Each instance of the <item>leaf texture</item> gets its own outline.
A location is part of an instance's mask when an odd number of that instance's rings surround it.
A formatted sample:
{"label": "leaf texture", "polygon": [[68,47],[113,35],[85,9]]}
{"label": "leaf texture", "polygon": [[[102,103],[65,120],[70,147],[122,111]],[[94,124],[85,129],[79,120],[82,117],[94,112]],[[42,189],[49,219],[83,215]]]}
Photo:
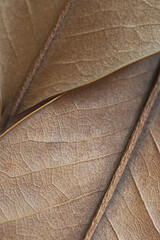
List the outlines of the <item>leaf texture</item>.
{"label": "leaf texture", "polygon": [[[8,133],[1,139],[0,146],[1,157],[0,172],[0,235],[1,239],[74,239],[82,239],[85,234],[108,185],[116,169],[122,154],[146,99],[153,82],[153,78],[159,58],[159,54],[129,66],[95,83],[69,93],[31,116]],[[106,234],[105,229],[116,239],[117,233],[113,228],[109,220],[105,220],[109,227],[102,230]]]}
{"label": "leaf texture", "polygon": [[[63,22],[55,35],[53,42],[52,33],[47,41],[52,44],[43,45],[41,50],[43,57],[39,56],[29,70],[24,74],[24,78],[21,80],[23,83],[16,96],[10,105],[9,109],[5,111],[4,122],[8,119],[10,120],[17,110],[19,113],[48,98],[69,90],[86,84],[94,81],[126,65],[159,51],[159,25],[160,19],[159,10],[160,8],[159,1],[153,0],[150,4],[147,0],[121,1],[123,2],[106,0],[101,1],[97,0],[91,1],[68,1],[69,9]],[[46,11],[50,11],[50,0],[49,3],[45,3]],[[27,90],[27,93],[20,107],[19,106]],[[55,2],[55,5],[60,8],[59,2]],[[55,13],[51,16],[56,15],[57,11],[55,8]],[[30,82],[34,82],[33,83],[29,89]],[[37,13],[41,15],[41,10]]]}
{"label": "leaf texture", "polygon": [[160,239],[160,214],[159,210],[160,198],[159,186],[160,176],[160,115],[160,107],[159,103],[160,99],[158,98],[156,105],[153,111],[141,137],[137,144],[136,148],[121,181],[120,182],[116,192],[105,213],[94,235],[93,239],[108,239],[112,234],[114,239]]}
{"label": "leaf texture", "polygon": [[65,0],[33,0],[35,1],[27,0],[16,0],[8,1],[2,0],[0,4],[0,60],[1,69],[0,70],[0,74],[1,78],[0,83],[0,92],[2,96],[3,102],[3,110],[12,102],[15,96],[23,83],[26,76],[28,72],[40,51],[52,26],[55,27],[57,19],[59,15],[63,8]]}
{"label": "leaf texture", "polygon": [[0,5],[0,122],[0,240],[54,240],[104,240],[108,239],[119,240],[156,240],[160,239],[160,196],[159,192],[160,168],[160,72],[158,76],[160,65],[160,0],[100,0],[44,0],[1,0]]}
{"label": "leaf texture", "polygon": [[160,1],[153,1],[151,2],[139,0],[125,1],[95,0],[83,1],[74,1],[70,7],[67,16],[63,22],[56,36],[40,69],[35,77],[31,86],[20,107],[19,112],[23,111],[47,97],[81,86],[100,78],[130,63],[160,50],[160,16],[159,12],[160,6]]}

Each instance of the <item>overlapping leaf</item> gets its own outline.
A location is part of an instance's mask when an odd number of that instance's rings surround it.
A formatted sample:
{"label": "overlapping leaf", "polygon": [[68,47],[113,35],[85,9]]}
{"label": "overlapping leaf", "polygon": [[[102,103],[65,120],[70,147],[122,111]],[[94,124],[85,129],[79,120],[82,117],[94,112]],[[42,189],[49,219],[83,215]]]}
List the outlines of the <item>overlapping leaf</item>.
{"label": "overlapping leaf", "polygon": [[[0,59],[1,66],[0,93],[0,108],[3,114],[0,129],[2,133],[20,119],[40,106],[52,99],[51,103],[20,123],[1,139],[0,146],[0,239],[4,240],[63,239],[91,239],[160,239],[159,190],[159,153],[160,149],[159,132],[159,119],[160,115],[159,98],[154,106],[155,99],[159,93],[159,87],[155,88],[156,96],[152,102],[154,108],[141,137],[136,146],[121,180],[115,185],[116,191],[112,190],[112,197],[107,208],[102,211],[103,216],[98,219],[94,231],[90,231],[97,210],[102,205],[101,201],[107,189],[112,188],[112,180],[128,143],[133,144],[130,137],[154,83],[159,65],[159,53],[117,71],[116,70],[159,51],[160,47],[160,2],[155,0],[112,1],[108,0],[71,1],[67,0],[53,1],[49,0],[45,1],[15,0],[0,2],[1,23],[0,30],[1,34]],[[54,97],[70,90],[90,83],[101,78],[101,80],[66,94],[54,102]],[[140,134],[143,128],[146,119],[141,126]],[[16,111],[21,114],[15,116]]]}
{"label": "overlapping leaf", "polygon": [[0,3],[0,57],[0,63],[1,67],[0,72],[1,79],[0,80],[0,94],[2,95],[3,103],[3,110],[12,102],[15,96],[23,83],[26,76],[29,70],[32,66],[50,31],[52,27],[54,28],[59,14],[61,13],[65,0],[44,0],[36,0],[32,1],[28,0],[18,0],[8,1],[2,0]]}
{"label": "overlapping leaf", "polygon": [[0,233],[1,239],[37,239],[55,239],[82,239],[99,204],[121,157],[123,151],[140,112],[152,83],[152,79],[159,56],[158,55],[144,60],[119,71],[112,75],[89,86],[82,88],[59,99],[33,115],[13,129],[1,139],[0,147],[1,157],[0,171],[1,191],[0,197],[1,217]]}
{"label": "overlapping leaf", "polygon": [[[38,2],[38,10],[36,1],[24,1],[8,3],[1,3],[1,13],[3,19],[2,30],[3,37],[6,35],[5,48],[2,41],[1,53],[3,63],[2,74],[2,96],[4,104],[3,108],[4,112],[8,101],[12,104],[8,111],[8,115],[14,115],[19,107],[19,112],[29,108],[47,98],[96,80],[132,62],[158,51],[160,47],[160,32],[159,27],[160,17],[159,12],[160,6],[159,1],[154,0],[148,3],[146,0],[122,1],[123,2],[106,0],[101,1],[97,0],[83,1],[52,1]],[[53,35],[56,21],[60,13],[63,21],[58,22],[58,30]],[[44,39],[49,31],[52,23],[53,27],[52,30],[45,43]],[[18,13],[23,15],[21,20],[17,17]],[[66,14],[63,12],[64,6],[67,6]],[[25,97],[20,107],[19,105],[25,94]],[[14,100],[15,93],[17,93],[19,88],[19,92]],[[36,63],[32,62],[36,57]],[[44,15],[47,16],[43,22]],[[41,54],[37,57],[39,50]],[[9,9],[13,12],[11,15]],[[62,15],[66,15],[64,19]],[[14,12],[17,13],[16,17]]]}
{"label": "overlapping leaf", "polygon": [[159,210],[160,198],[159,184],[160,178],[160,107],[159,103],[160,99],[158,99],[156,105],[142,136],[138,143],[130,162],[120,182],[116,192],[105,213],[94,235],[93,239],[108,239],[111,235],[113,239],[160,239],[160,214]]}
{"label": "overlapping leaf", "polygon": [[70,89],[86,84],[104,76],[130,63],[160,50],[160,16],[159,11],[160,7],[160,3],[153,0],[151,4],[146,1],[139,0],[129,1],[117,1],[82,0],[80,1],[74,1],[69,9],[68,13],[59,31],[50,48],[43,64],[34,79],[32,85],[26,95],[24,101],[20,107],[19,112],[44,99],[45,98]]}

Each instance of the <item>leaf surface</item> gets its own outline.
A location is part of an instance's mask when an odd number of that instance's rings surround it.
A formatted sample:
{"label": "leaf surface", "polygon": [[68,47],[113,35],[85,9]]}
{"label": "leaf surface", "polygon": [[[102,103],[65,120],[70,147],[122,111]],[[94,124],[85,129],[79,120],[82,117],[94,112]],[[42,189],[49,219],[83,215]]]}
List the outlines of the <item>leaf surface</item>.
{"label": "leaf surface", "polygon": [[[75,1],[69,0],[55,1],[52,5],[52,1],[41,1],[38,11],[36,2],[22,1],[12,5],[18,6],[18,11],[27,11],[27,17],[22,24],[16,23],[19,19],[13,15],[6,13],[5,4],[1,3],[3,18],[5,12],[6,20],[2,26],[2,34],[6,35],[7,29],[3,27],[10,22],[9,27],[13,29],[13,38],[9,30],[7,38],[11,37],[4,43],[9,45],[9,50],[5,52],[2,44],[1,51],[4,54],[2,59],[4,66],[2,86],[3,111],[5,112],[2,122],[3,126],[14,116],[16,112],[21,112],[48,98],[77,87],[87,84],[105,76],[118,69],[147,56],[159,51],[160,46],[159,39],[160,32],[159,27],[160,17],[159,12],[160,6],[159,1],[153,0],[150,4],[147,0],[121,1],[123,2],[106,0]],[[44,45],[44,38],[48,32],[52,22],[53,26],[49,35]],[[34,35],[29,32],[35,29],[39,33],[35,40]],[[43,9],[46,8],[45,14],[47,21],[43,22]],[[57,19],[58,12],[61,12],[61,17]],[[9,101],[7,109],[5,102]],[[19,43],[17,35],[20,35]],[[12,77],[14,80],[12,85],[11,82]],[[28,32],[25,30],[28,25]],[[3,60],[9,58],[10,61]],[[36,27],[33,28],[35,22]],[[57,21],[57,25],[53,24]],[[33,52],[30,48],[33,47]]]}
{"label": "leaf surface", "polygon": [[65,0],[33,0],[35,1],[27,0],[16,0],[8,1],[2,0],[0,3],[0,58],[0,66],[1,64],[0,73],[1,78],[0,81],[0,93],[2,97],[3,101],[3,111],[13,101],[15,97],[22,85],[27,74],[29,70],[32,66],[49,33],[51,28],[55,26],[57,19],[63,8]]}
{"label": "leaf surface", "polygon": [[139,0],[126,1],[94,0],[82,0],[80,1],[73,1],[68,11],[67,15],[50,47],[45,59],[32,82],[33,82],[19,109],[20,112],[46,98],[71,89],[84,85],[102,77],[128,64],[160,50],[160,16],[159,12],[160,6],[160,2],[155,0],[151,2]]}
{"label": "leaf surface", "polygon": [[153,111],[141,137],[125,172],[112,199],[92,239],[107,239],[113,235],[113,239],[160,239],[160,212],[159,208],[160,200],[159,184],[160,178],[160,113],[159,97]]}
{"label": "leaf surface", "polygon": [[160,159],[160,104],[160,75],[159,71],[160,63],[160,0],[101,0],[51,0],[16,0],[10,1],[1,0],[0,5],[0,67],[0,114],[2,114],[0,127],[0,240],[41,240],[45,239],[70,240],[143,239],[160,240],[160,197],[159,193]]}
{"label": "leaf surface", "polygon": [[81,239],[83,238],[107,187],[116,169],[128,140],[143,106],[150,89],[153,83],[153,78],[160,55],[156,55],[127,67],[89,86],[84,87],[66,95],[34,114],[14,128],[1,139],[0,146],[1,157],[0,172],[0,223],[0,235],[1,239],[51,239],[55,238],[60,239]]}

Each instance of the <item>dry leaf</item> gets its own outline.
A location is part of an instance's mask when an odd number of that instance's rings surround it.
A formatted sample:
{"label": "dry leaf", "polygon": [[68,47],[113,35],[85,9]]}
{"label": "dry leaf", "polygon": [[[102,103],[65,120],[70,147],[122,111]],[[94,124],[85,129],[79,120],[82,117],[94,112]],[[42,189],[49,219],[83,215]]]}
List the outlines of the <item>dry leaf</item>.
{"label": "dry leaf", "polygon": [[106,239],[110,236],[114,236],[110,239],[160,239],[160,208],[159,210],[160,198],[159,186],[160,176],[160,111],[159,98],[152,114],[139,141],[122,179],[121,180],[117,189],[98,227],[93,239]]}
{"label": "dry leaf", "polygon": [[[0,204],[1,208],[1,218],[0,233],[1,239],[82,239],[84,235],[110,181],[116,169],[128,140],[148,94],[152,85],[154,73],[159,59],[159,54],[136,63],[117,72],[91,85],[84,87],[66,95],[31,116],[3,137],[0,144],[1,158],[0,178],[1,184]],[[113,235],[107,235],[108,238]]]}
{"label": "dry leaf", "polygon": [[125,65],[158,51],[160,48],[160,16],[159,12],[160,4],[158,0],[156,9],[153,6],[157,1],[147,5],[147,1],[137,0],[128,1],[88,0],[83,0],[79,1],[74,1],[69,9],[67,16],[55,38],[41,67],[33,81],[33,83],[20,107],[19,112],[27,108],[49,96],[80,86],[93,81],[106,75]]}
{"label": "dry leaf", "polygon": [[[149,4],[147,0],[121,1],[100,0],[79,1],[68,0],[54,1],[50,0],[38,2],[39,9],[37,11],[37,1],[18,1],[18,5],[15,1],[11,3],[1,3],[2,15],[4,19],[2,23],[2,33],[5,37],[8,29],[3,30],[5,25],[7,27],[11,26],[13,30],[8,30],[10,34],[7,35],[6,48],[2,44],[1,52],[4,52],[2,56],[3,67],[5,71],[2,71],[2,86],[5,85],[2,89],[5,117],[4,121],[14,115],[16,111],[20,112],[29,108],[47,98],[96,80],[134,61],[159,51],[160,47],[160,26],[159,28],[160,16],[159,12],[160,6],[159,1],[153,0]],[[21,25],[18,25],[19,18],[15,17],[15,13],[11,15],[9,10],[5,11],[5,5],[13,5],[12,9],[17,8],[14,11],[27,14],[27,18],[22,18]],[[36,36],[37,41],[31,33],[34,27],[40,36]],[[44,39],[50,28],[53,23],[53,27],[45,43]],[[34,64],[33,61],[39,50],[40,52]],[[11,106],[6,108],[7,101],[11,102]],[[35,24],[31,24],[31,18],[35,18]],[[23,101],[19,107],[26,91],[28,91]],[[24,33],[27,26],[29,32]],[[46,23],[43,20],[47,14]],[[15,61],[15,52],[17,55],[17,61]],[[59,21],[56,16],[60,14]],[[4,50],[9,46],[8,51]],[[10,61],[3,61],[8,58]],[[32,81],[31,87],[27,90]],[[57,22],[57,26],[52,22]],[[41,29],[45,29],[44,33]],[[11,52],[11,44],[13,45]],[[30,46],[33,46],[33,51]],[[12,84],[10,84],[13,77]],[[19,87],[19,94],[17,91]]]}
{"label": "dry leaf", "polygon": [[3,99],[3,109],[11,102],[17,93],[22,84],[27,73],[31,67],[41,48],[45,39],[49,32],[52,26],[54,27],[57,20],[58,15],[62,10],[65,0],[44,0],[33,0],[35,1],[27,0],[18,0],[8,1],[2,0],[0,3],[0,15],[1,19],[0,32],[1,37],[0,52],[1,76],[0,89]]}
{"label": "dry leaf", "polygon": [[[82,1],[49,0],[45,1],[15,0],[11,2],[2,0],[1,5],[1,36],[2,44],[0,48],[2,69],[0,82],[2,101],[0,99],[0,110],[2,109],[0,152],[0,240],[23,240],[46,239],[69,240],[142,239],[160,239],[160,215],[159,211],[160,199],[159,191],[160,171],[159,158],[160,148],[160,108],[159,104],[160,80],[158,75],[160,56],[159,52],[160,46],[160,13],[160,2],[155,0],[112,1],[108,0],[100,1],[96,0]],[[139,60],[150,55],[154,56]]]}

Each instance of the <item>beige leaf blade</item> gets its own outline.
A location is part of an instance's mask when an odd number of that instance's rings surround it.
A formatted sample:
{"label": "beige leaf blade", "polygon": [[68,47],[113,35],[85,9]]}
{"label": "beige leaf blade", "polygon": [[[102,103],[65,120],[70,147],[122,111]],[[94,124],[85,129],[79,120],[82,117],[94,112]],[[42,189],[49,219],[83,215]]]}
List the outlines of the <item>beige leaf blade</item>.
{"label": "beige leaf blade", "polygon": [[[50,47],[46,45],[41,52],[48,50],[44,62],[38,57],[39,65],[35,64],[31,69],[23,82],[22,88],[20,88],[19,93],[11,105],[4,119],[4,123],[8,121],[14,115],[17,110],[21,112],[27,109],[49,97],[54,96],[63,92],[89,83],[105,76],[112,72],[133,62],[159,51],[160,47],[159,39],[160,31],[159,25],[160,19],[159,10],[160,6],[159,1],[154,0],[151,2],[139,0],[129,1],[112,1],[108,0],[98,1],[100,0],[78,1],[69,1],[72,3],[63,22]],[[25,98],[20,107],[19,105],[29,87],[29,89]],[[50,1],[46,6],[47,9],[50,8]],[[28,87],[31,81],[34,82]],[[40,66],[39,72],[37,71]]]}
{"label": "beige leaf blade", "polygon": [[79,1],[75,0],[69,8],[67,15],[60,28],[53,42],[50,47],[45,59],[35,77],[19,109],[20,112],[30,107],[46,98],[71,89],[81,86],[101,78],[118,69],[126,65],[159,51],[160,47],[160,16],[159,12],[160,6],[160,2],[155,0],[151,2],[139,0],[126,1],[94,0],[83,0]]}
{"label": "beige leaf blade", "polygon": [[159,208],[160,200],[159,184],[160,178],[160,117],[160,98],[158,98],[156,105],[153,111],[141,137],[127,167],[115,193],[93,237],[94,240],[98,239],[108,239],[110,236],[110,232],[114,235],[113,239],[160,239],[160,212]]}
{"label": "beige leaf blade", "polygon": [[90,226],[89,230],[88,230],[84,239],[86,240],[90,240],[96,229],[104,213],[104,212],[108,205],[113,195],[122,176],[129,160],[137,143],[138,140],[142,133],[145,124],[148,119],[158,97],[160,93],[160,73],[159,71],[157,78],[157,80],[154,86],[151,91],[151,92],[139,119],[137,122],[133,132],[129,140],[125,150],[123,153],[121,160],[118,167],[113,176],[109,186],[107,190],[96,214]]}
{"label": "beige leaf blade", "polygon": [[6,239],[51,239],[55,238],[60,239],[82,239],[101,200],[105,190],[108,185],[120,159],[123,151],[140,113],[152,84],[153,76],[159,59],[158,55],[151,57],[121,70],[89,86],[78,89],[54,102],[21,123],[11,131],[1,138],[0,147],[1,158],[0,171],[0,236],[2,240]]}
{"label": "beige leaf blade", "polygon": [[36,59],[52,27],[56,28],[57,19],[62,11],[64,7],[65,0],[33,0],[35,1],[27,0],[16,0],[8,1],[2,0],[0,3],[0,17],[1,21],[0,26],[0,63],[1,67],[0,72],[1,79],[0,80],[0,93],[2,94],[3,104],[3,111],[12,103],[15,97],[22,85],[27,74],[32,67],[33,63]]}

